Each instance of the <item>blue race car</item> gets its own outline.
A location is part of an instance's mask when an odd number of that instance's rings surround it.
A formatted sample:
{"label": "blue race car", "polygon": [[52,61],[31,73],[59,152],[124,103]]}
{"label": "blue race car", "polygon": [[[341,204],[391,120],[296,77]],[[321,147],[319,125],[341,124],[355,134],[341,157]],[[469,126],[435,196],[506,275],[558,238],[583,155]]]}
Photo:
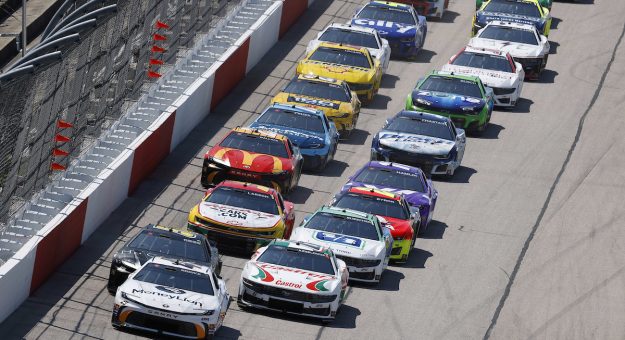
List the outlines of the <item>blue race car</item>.
{"label": "blue race car", "polygon": [[391,55],[403,58],[414,58],[421,49],[423,47],[427,33],[427,27],[426,18],[417,14],[416,10],[411,5],[382,1],[372,1],[357,11],[354,17],[351,21],[351,25],[375,28],[379,32],[380,36],[388,41],[391,48]]}
{"label": "blue race car", "polygon": [[431,180],[427,178],[421,169],[403,164],[386,162],[370,161],[353,175],[348,180],[341,190],[341,192],[345,192],[352,187],[364,187],[373,188],[402,195],[410,206],[413,211],[419,210],[421,217],[422,225],[419,231],[424,231],[429,223],[432,219],[438,196],[438,192],[433,186]]}
{"label": "blue race car", "polygon": [[299,148],[304,160],[304,168],[318,171],[323,170],[328,163],[333,159],[337,148],[339,137],[335,124],[326,117],[323,111],[293,105],[273,104],[264,111],[250,126],[250,128],[275,132],[287,136],[292,143]]}

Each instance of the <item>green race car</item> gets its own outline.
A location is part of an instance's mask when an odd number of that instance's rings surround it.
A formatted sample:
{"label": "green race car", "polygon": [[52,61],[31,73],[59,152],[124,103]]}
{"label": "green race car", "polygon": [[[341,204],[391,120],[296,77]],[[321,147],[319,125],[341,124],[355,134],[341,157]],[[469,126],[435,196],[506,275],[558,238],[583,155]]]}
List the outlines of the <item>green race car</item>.
{"label": "green race car", "polygon": [[477,134],[484,133],[490,120],[494,104],[494,97],[492,89],[483,85],[479,77],[474,76],[456,75],[447,72],[433,71],[418,81],[413,91],[407,96],[406,105],[407,110],[426,112],[448,117],[454,122],[455,126]]}

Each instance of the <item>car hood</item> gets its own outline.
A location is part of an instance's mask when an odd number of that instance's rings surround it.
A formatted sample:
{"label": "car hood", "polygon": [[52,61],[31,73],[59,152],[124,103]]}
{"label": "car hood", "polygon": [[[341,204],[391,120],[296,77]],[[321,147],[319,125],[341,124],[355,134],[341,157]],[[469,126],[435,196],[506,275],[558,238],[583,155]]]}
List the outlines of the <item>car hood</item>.
{"label": "car hood", "polygon": [[243,276],[248,279],[265,285],[283,289],[292,290],[308,293],[319,293],[328,292],[328,294],[335,293],[340,287],[340,279],[336,276],[299,269],[260,262],[250,261],[244,269]]}
{"label": "car hood", "polygon": [[388,39],[400,38],[416,36],[417,25],[407,25],[399,23],[380,20],[365,19],[361,18],[351,19],[351,24],[359,26],[375,28],[379,33],[381,37]]}
{"label": "car hood", "polygon": [[238,227],[255,228],[271,228],[279,222],[281,218],[279,215],[275,215],[253,210],[218,204],[206,202],[202,202],[199,206],[199,211],[202,216],[221,224],[229,225]]}
{"label": "car hood", "polygon": [[465,75],[478,76],[484,85],[495,87],[500,87],[504,88],[513,86],[518,79],[518,75],[515,73],[492,70],[471,67],[446,64],[441,69],[442,71]]}
{"label": "car hood", "polygon": [[299,63],[298,72],[300,74],[314,74],[323,77],[345,80],[345,81],[355,83],[364,83],[371,82],[373,75],[370,69],[337,64],[328,63],[309,60],[304,60]]}
{"label": "car hood", "polygon": [[545,20],[541,18],[519,15],[513,14],[492,12],[478,11],[476,15],[476,19],[478,23],[485,24],[494,21],[512,22],[514,23],[535,25],[541,31]]}
{"label": "car hood", "polygon": [[250,125],[251,128],[256,128],[261,130],[265,130],[275,132],[287,136],[292,143],[301,148],[310,148],[311,145],[316,144],[325,144],[325,136],[323,133],[319,133],[293,128],[289,128],[281,126],[269,124],[264,124],[255,122]]}
{"label": "car hood", "polygon": [[440,155],[447,155],[451,151],[455,144],[451,141],[439,138],[421,135],[385,130],[379,132],[378,137],[379,143],[385,146],[399,150],[410,152],[437,156]]}
{"label": "car hood", "polygon": [[149,283],[132,280],[128,280],[117,289],[126,294],[132,299],[146,306],[158,309],[164,309],[176,313],[201,313],[207,310],[214,310],[219,308],[219,304],[215,296],[207,295],[175,288],[157,285]]}
{"label": "car hood", "polygon": [[314,243],[330,247],[334,251],[337,256],[346,256],[367,259],[374,259],[382,257],[385,247],[385,243],[381,241],[367,239],[346,235],[310,229],[303,227],[299,227],[294,229],[291,240],[295,240]]}
{"label": "car hood", "polygon": [[543,55],[543,45],[534,45],[517,43],[506,41],[490,39],[475,37],[470,40],[469,45],[476,48],[494,49],[509,53],[512,57],[516,58],[535,57],[539,57]]}
{"label": "car hood", "polygon": [[224,148],[219,147],[212,149],[209,155],[214,158],[219,160],[223,163],[225,163],[231,168],[242,169],[240,170],[264,173],[279,173],[283,171],[293,169],[290,160],[269,155],[245,151],[236,149]]}
{"label": "car hood", "polygon": [[430,203],[430,199],[426,193],[411,190],[407,190],[378,185],[369,184],[361,182],[355,181],[349,181],[340,191],[347,191],[350,187],[363,187],[376,189],[393,193],[402,195],[410,205],[414,206],[429,205]]}
{"label": "car hood", "polygon": [[318,107],[330,109],[339,110],[341,102],[324,99],[296,94],[288,93],[283,93],[283,97],[286,98],[287,102],[301,104],[299,105],[310,107]]}
{"label": "car hood", "polygon": [[462,107],[472,107],[474,112],[478,112],[483,108],[486,103],[483,99],[479,98],[463,96],[447,93],[422,90],[414,90],[412,93],[413,102],[418,99],[422,99],[429,103],[429,105],[423,104],[419,104],[420,107],[437,110],[458,110]]}

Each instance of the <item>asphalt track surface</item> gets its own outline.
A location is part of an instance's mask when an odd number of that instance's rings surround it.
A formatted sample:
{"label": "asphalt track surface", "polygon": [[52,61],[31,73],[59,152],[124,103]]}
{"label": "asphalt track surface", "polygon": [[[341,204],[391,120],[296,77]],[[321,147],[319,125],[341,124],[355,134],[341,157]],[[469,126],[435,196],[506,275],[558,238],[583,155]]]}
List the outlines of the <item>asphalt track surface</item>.
{"label": "asphalt track surface", "polygon": [[[469,138],[463,165],[451,182],[434,182],[440,193],[434,222],[418,241],[406,265],[389,267],[378,286],[353,286],[336,322],[325,327],[314,321],[271,313],[244,313],[233,304],[218,337],[249,339],[528,339],[623,339],[625,335],[625,207],[625,160],[623,130],[625,126],[625,51],[621,43],[625,27],[625,1],[589,0],[576,4],[556,2],[553,7],[552,52],[546,70],[539,81],[524,85],[523,99],[514,110],[496,111],[484,138]],[[292,75],[308,41],[329,22],[345,22],[363,0],[345,1],[317,0],[312,8],[232,93],[158,168],[58,272],[0,326],[1,339],[129,339],[141,336],[117,331],[109,325],[113,298],[105,289],[111,255],[142,226],[151,222],[184,227],[188,210],[201,199],[200,173],[203,154],[231,128],[251,122]],[[430,21],[426,45],[416,62],[392,61],[378,96],[361,114],[357,131],[339,147],[335,160],[322,174],[304,175],[289,199],[297,205],[298,221],[327,201],[346,179],[368,159],[371,138],[387,118],[403,107],[405,97],[420,76],[441,65],[467,43],[474,1],[454,0],[442,21]],[[236,296],[240,271],[246,256],[225,256],[223,274],[231,293]]]}

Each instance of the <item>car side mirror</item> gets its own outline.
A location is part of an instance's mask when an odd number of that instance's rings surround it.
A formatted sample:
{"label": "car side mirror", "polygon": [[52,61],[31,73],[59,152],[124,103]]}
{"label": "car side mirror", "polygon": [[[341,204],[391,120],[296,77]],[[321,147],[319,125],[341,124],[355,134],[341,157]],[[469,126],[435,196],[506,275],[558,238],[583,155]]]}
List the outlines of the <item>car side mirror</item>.
{"label": "car side mirror", "polygon": [[347,267],[346,263],[342,260],[337,258],[336,260],[339,268],[345,268]]}

